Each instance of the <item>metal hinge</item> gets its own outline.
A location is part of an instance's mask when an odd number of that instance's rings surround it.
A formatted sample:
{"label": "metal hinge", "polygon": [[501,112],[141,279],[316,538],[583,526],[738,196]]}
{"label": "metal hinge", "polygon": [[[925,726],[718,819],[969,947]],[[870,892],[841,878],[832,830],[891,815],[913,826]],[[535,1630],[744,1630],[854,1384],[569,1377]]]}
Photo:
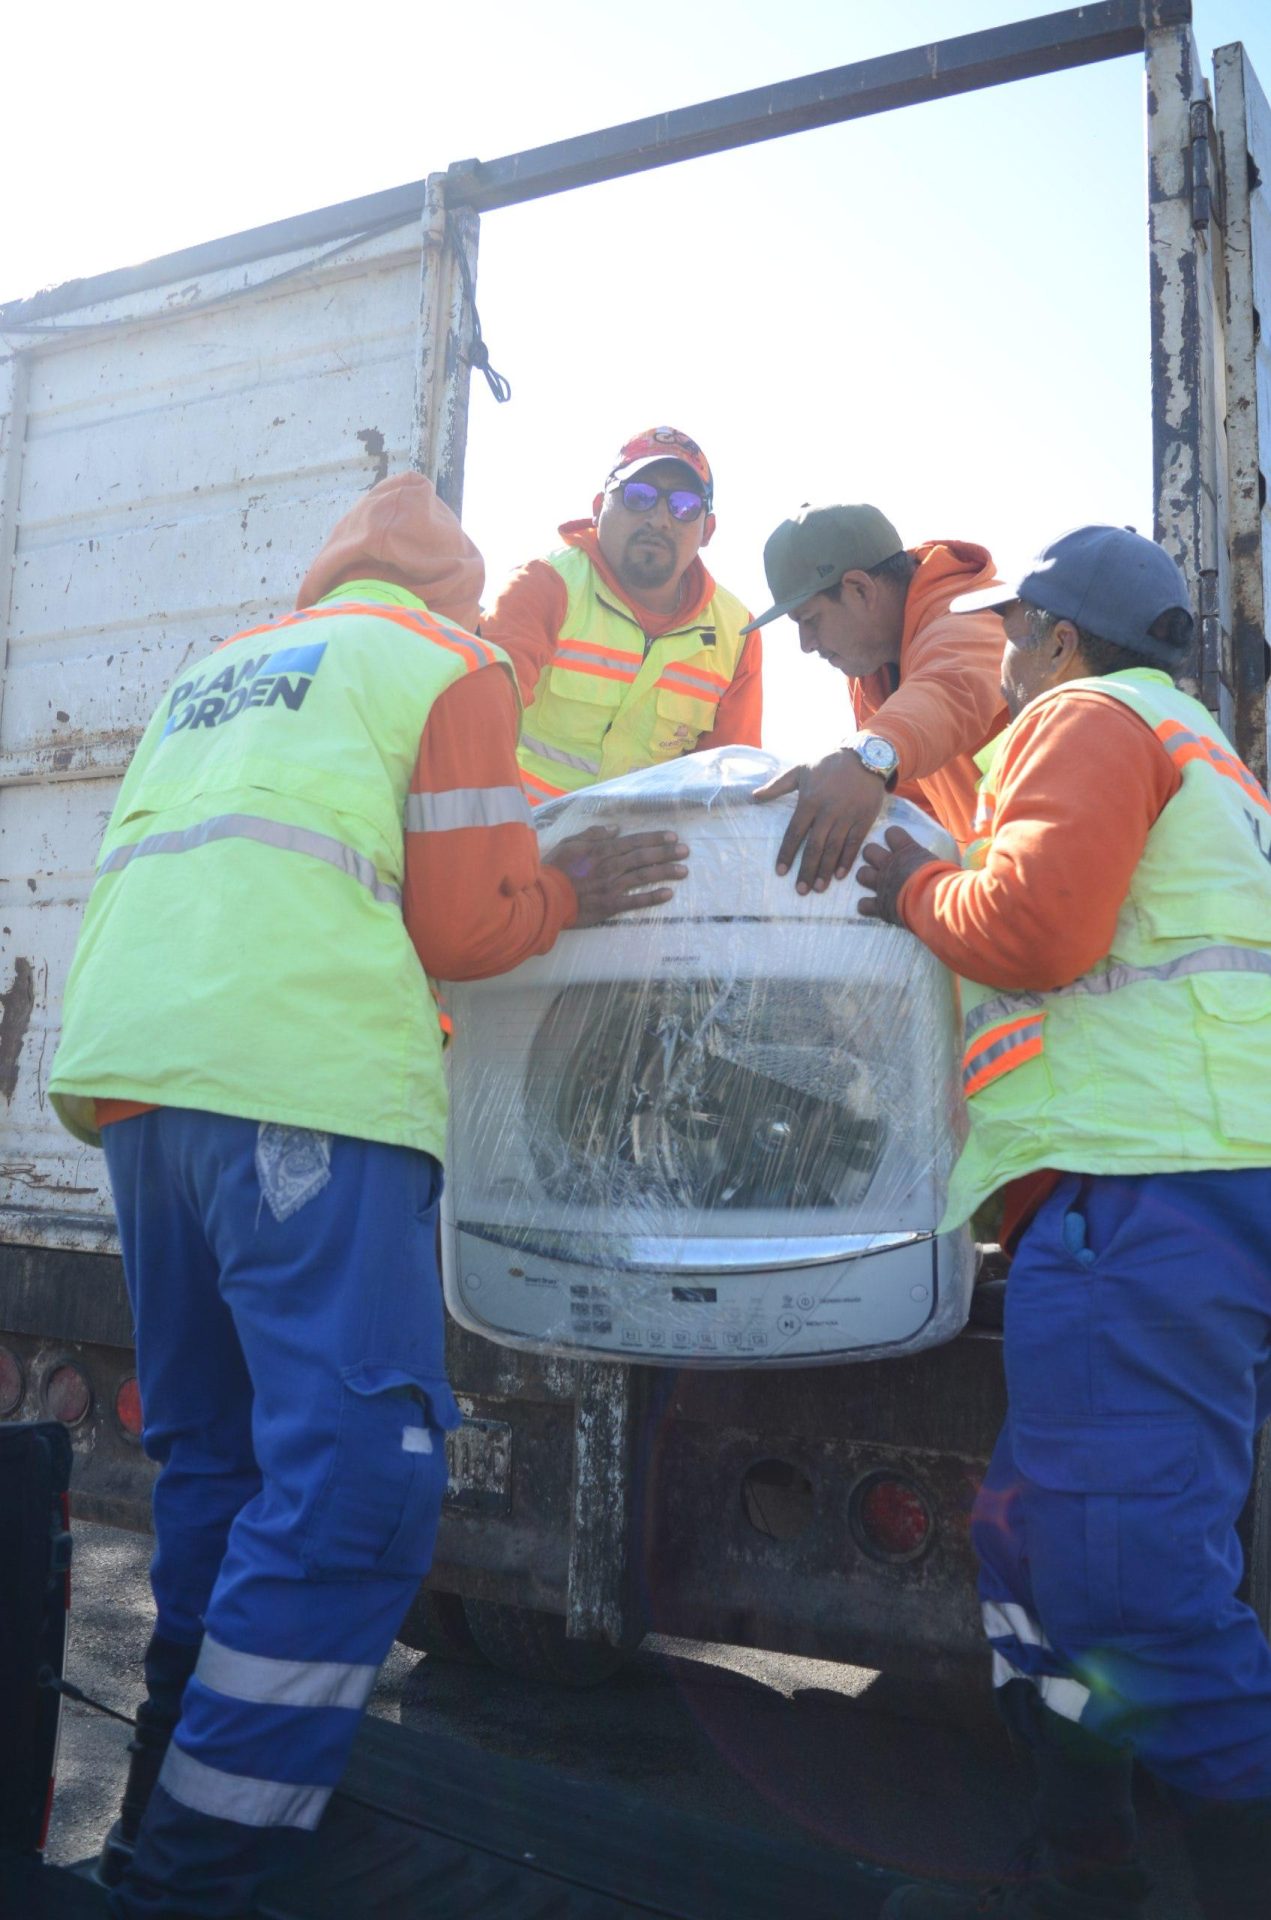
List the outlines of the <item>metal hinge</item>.
{"label": "metal hinge", "polygon": [[1204,229],[1213,221],[1221,230],[1225,225],[1225,212],[1220,151],[1210,101],[1206,98],[1193,101],[1190,108],[1190,134],[1189,167],[1192,224],[1194,229]]}

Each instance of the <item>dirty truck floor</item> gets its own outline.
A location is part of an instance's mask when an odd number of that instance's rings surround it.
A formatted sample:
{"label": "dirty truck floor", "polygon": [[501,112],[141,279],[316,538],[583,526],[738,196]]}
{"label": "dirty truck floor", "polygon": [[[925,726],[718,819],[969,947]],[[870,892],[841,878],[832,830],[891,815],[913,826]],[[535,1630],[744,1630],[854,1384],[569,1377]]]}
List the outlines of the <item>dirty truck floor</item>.
{"label": "dirty truck floor", "polygon": [[[894,1877],[797,1841],[785,1842],[691,1814],[652,1807],[637,1796],[379,1720],[363,1725],[343,1784],[323,1822],[312,1870],[259,1908],[263,1920],[516,1920],[635,1920],[790,1920],[874,1920]],[[106,1912],[100,1889],[66,1871],[0,1863],[0,1913],[8,1920],[74,1920]]]}

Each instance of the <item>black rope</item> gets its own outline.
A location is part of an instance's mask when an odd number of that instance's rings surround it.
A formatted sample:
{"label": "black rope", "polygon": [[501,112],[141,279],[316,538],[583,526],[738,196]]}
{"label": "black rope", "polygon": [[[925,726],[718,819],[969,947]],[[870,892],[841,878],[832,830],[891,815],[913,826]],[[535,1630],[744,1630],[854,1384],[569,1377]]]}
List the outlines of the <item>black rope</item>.
{"label": "black rope", "polygon": [[488,349],[483,338],[471,272],[466,251],[461,243],[451,214],[446,212],[446,240],[453,249],[458,260],[466,303],[471,315],[473,338],[468,357],[470,365],[482,373],[496,402],[504,403],[511,399],[511,383],[491,366]]}
{"label": "black rope", "polygon": [[122,1713],[92,1698],[76,1685],[57,1675],[46,1666],[37,1675],[37,1684],[41,1687],[53,1691],[77,1703],[82,1704],[131,1727],[135,1727],[137,1723],[134,1717]]}

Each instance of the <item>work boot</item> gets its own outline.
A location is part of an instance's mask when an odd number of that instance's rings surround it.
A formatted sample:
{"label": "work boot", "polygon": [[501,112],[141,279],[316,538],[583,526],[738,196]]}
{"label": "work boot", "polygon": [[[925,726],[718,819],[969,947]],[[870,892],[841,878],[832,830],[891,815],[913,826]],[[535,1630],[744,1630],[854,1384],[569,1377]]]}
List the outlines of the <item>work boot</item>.
{"label": "work boot", "polygon": [[179,1717],[183,1692],[197,1661],[199,1646],[168,1641],[155,1634],[151,1639],[145,1658],[147,1696],[138,1709],[134,1736],[128,1747],[130,1762],[119,1818],[113,1823],[103,1843],[97,1869],[97,1879],[106,1886],[118,1885],[129,1865],[144,1815]]}
{"label": "work boot", "polygon": [[1218,1802],[1189,1799],[1183,1806],[1183,1836],[1193,1871],[1197,1900],[1205,1920],[1264,1920],[1271,1905],[1271,1797],[1255,1800]]}
{"label": "work boot", "polygon": [[896,1888],[882,1908],[886,1920],[1137,1920],[1152,1885],[1137,1860],[1137,1830],[1132,1801],[1132,1755],[1112,1746],[1046,1708],[1031,1683],[1012,1681],[998,1691],[997,1704],[1014,1738],[1028,1750],[1034,1764],[1036,1837],[1027,1850],[1022,1870],[990,1887],[951,1890],[920,1882]]}

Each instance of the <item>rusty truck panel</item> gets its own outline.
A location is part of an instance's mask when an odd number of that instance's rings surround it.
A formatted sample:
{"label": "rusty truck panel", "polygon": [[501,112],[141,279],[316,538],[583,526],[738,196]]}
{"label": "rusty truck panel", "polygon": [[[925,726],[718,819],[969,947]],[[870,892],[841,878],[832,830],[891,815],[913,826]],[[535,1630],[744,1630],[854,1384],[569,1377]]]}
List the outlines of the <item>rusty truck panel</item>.
{"label": "rusty truck panel", "polygon": [[251,259],[253,235],[204,250],[198,270],[102,298],[72,289],[0,310],[1,553],[6,651],[0,703],[0,1243],[108,1250],[115,1242],[101,1155],[80,1148],[56,1123],[45,1090],[59,1030],[62,991],[104,824],[139,732],[166,684],[217,640],[287,608],[310,556],[353,491],[408,463],[414,438],[422,233],[414,203],[404,205],[391,232],[359,238],[367,211],[357,202],[344,212],[349,238],[298,245],[286,230],[277,249]]}

